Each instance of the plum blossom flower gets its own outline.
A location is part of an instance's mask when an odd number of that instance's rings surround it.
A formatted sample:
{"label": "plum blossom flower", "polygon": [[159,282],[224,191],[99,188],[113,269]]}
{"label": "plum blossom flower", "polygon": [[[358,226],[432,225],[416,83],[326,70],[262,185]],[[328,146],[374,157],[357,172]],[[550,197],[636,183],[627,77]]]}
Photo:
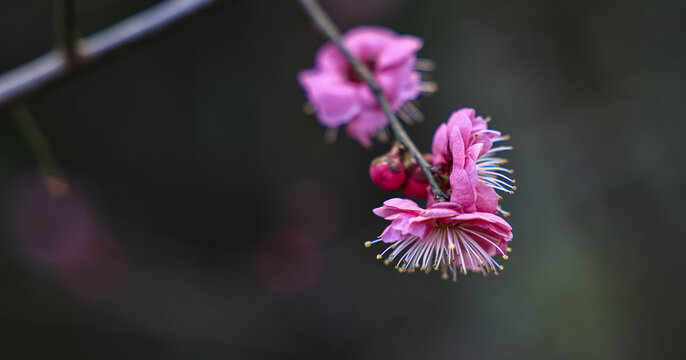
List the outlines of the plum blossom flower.
{"label": "plum blossom flower", "polygon": [[[298,79],[315,111],[319,122],[327,128],[334,129],[344,126],[348,134],[365,147],[369,147],[374,136],[385,128],[388,122],[370,88],[358,75],[335,45],[330,42],[325,44],[317,51],[314,68],[301,71],[298,75]],[[410,35],[399,35],[389,29],[376,26],[361,26],[350,30],[342,36],[342,43],[351,54],[366,64],[372,72],[373,78],[379,84],[393,111],[398,111],[406,102],[416,99],[422,91],[422,83],[420,74],[415,68],[417,61],[417,53],[423,46],[421,39]]]}
{"label": "plum blossom flower", "polygon": [[506,254],[509,250],[507,244],[513,237],[510,225],[503,219],[495,214],[482,212],[462,213],[460,205],[452,202],[444,202],[436,203],[425,209],[408,199],[393,198],[384,202],[383,206],[373,210],[376,215],[392,222],[376,240],[364,243],[367,247],[382,241],[391,245],[376,257],[380,259],[387,255],[386,265],[398,258],[396,268],[401,272],[413,272],[417,270],[428,272],[432,270],[441,271],[444,279],[451,277],[455,282],[459,273],[465,274],[469,271],[481,272],[485,275],[492,271],[497,275],[503,268],[493,257],[499,254],[504,259],[509,258]]}
{"label": "plum blossom flower", "polygon": [[[440,124],[434,135],[432,144],[433,164],[439,168],[439,172],[449,176],[450,194],[450,201],[460,206],[463,212],[471,212],[475,211],[493,213],[497,211],[507,216],[509,214],[498,207],[499,197],[495,190],[511,193],[516,189],[513,179],[509,176],[513,171],[502,166],[507,163],[506,159],[498,157],[497,153],[511,149],[511,146],[492,146],[497,142],[508,140],[508,136],[501,136],[500,132],[488,129],[486,120],[476,114],[474,109],[468,108],[463,108],[452,113],[447,123]],[[432,197],[428,198],[428,206],[433,202]]]}

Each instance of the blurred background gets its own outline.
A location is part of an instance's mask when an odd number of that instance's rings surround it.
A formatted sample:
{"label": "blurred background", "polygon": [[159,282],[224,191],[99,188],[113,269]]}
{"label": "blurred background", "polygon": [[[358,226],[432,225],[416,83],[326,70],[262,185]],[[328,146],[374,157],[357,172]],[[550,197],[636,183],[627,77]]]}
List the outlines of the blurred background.
{"label": "blurred background", "polygon": [[[619,359],[676,358],[683,352],[685,279],[682,263],[686,237],[678,230],[684,215],[686,100],[686,1],[482,1],[330,0],[322,2],[342,29],[361,24],[381,24],[425,39],[420,56],[435,60],[439,92],[420,101],[427,121],[407,129],[420,148],[428,150],[434,129],[459,107],[470,106],[493,118],[492,126],[512,136],[511,166],[516,170],[518,193],[503,200],[514,229],[513,252],[499,277],[464,276],[455,284],[441,280],[439,274],[400,274],[374,258],[382,247],[367,249],[362,244],[378,235],[386,224],[370,212],[392,195],[375,188],[366,175],[370,159],[388,150],[378,142],[370,152],[343,135],[331,146],[323,141],[324,129],[302,111],[305,96],[296,82],[296,72],[312,65],[314,51],[324,41],[294,1],[230,1],[164,35],[27,102],[71,180],[71,191],[59,200],[48,195],[37,172],[35,159],[8,112],[0,112],[0,327],[1,359],[274,358],[392,358]],[[51,2],[36,0],[0,2],[0,71],[5,71],[47,52],[53,40]],[[82,30],[86,36],[156,3],[148,0],[90,0],[77,3]]]}

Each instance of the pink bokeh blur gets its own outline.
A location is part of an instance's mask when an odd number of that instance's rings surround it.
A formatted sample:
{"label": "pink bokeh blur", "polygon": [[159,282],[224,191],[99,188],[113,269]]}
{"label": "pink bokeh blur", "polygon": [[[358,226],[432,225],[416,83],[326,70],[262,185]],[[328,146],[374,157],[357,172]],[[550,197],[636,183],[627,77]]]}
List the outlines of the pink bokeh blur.
{"label": "pink bokeh blur", "polygon": [[100,303],[112,297],[123,285],[126,274],[126,261],[124,252],[107,227],[93,191],[84,180],[70,177],[71,183],[68,191],[58,196],[50,193],[41,175],[33,173],[18,178],[7,190],[5,195],[3,219],[11,242],[19,254],[33,270],[56,282],[66,293],[79,301],[92,304]]}

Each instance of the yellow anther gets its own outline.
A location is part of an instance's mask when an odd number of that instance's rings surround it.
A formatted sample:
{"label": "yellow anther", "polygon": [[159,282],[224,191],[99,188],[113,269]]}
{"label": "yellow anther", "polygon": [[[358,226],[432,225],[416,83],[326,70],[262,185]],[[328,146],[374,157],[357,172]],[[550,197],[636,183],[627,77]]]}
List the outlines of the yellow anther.
{"label": "yellow anther", "polygon": [[442,275],[442,279],[445,280],[446,280],[450,277],[449,276],[447,273],[443,273]]}
{"label": "yellow anther", "polygon": [[509,256],[508,255],[504,255],[501,257],[505,260],[509,259]]}
{"label": "yellow anther", "polygon": [[509,247],[508,246],[506,250],[508,253],[512,252],[512,249]]}
{"label": "yellow anther", "polygon": [[504,266],[500,265],[499,268],[500,270],[504,270]]}
{"label": "yellow anther", "polygon": [[370,247],[372,245],[371,241],[366,241],[364,244],[365,247]]}
{"label": "yellow anther", "polygon": [[383,258],[381,254],[377,254],[376,259],[378,260]]}

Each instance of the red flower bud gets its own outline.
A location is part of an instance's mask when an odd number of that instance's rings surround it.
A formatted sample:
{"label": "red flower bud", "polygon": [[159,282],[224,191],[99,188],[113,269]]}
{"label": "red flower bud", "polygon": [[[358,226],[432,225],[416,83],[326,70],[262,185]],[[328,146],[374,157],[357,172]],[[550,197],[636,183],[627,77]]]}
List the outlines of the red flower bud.
{"label": "red flower bud", "polygon": [[377,186],[383,190],[390,191],[399,189],[405,182],[407,176],[404,170],[400,156],[396,152],[391,152],[374,159],[371,163],[369,170],[369,174],[371,179]]}
{"label": "red flower bud", "polygon": [[[402,190],[405,196],[412,198],[424,198],[427,196],[428,192],[429,183],[424,173],[413,158],[407,170],[408,176],[406,183]],[[431,164],[431,154],[424,154],[424,158]]]}

